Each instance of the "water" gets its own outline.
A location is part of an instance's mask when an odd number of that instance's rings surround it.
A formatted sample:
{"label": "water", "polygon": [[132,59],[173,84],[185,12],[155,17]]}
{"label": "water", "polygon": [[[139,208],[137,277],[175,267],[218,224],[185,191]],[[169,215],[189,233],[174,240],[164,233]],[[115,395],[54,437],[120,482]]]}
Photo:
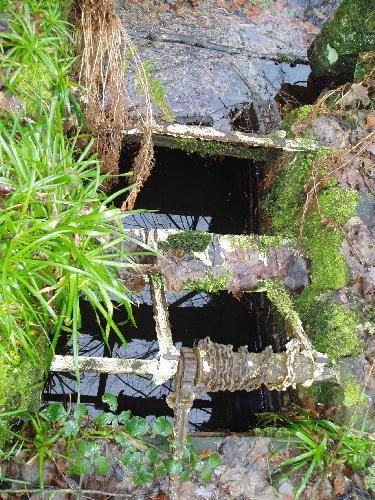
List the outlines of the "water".
{"label": "water", "polygon": [[[136,208],[153,207],[159,212],[134,215],[126,220],[127,227],[163,228],[185,229],[237,234],[258,232],[257,187],[262,167],[250,161],[230,158],[208,159],[174,150],[157,149],[153,173],[139,195]],[[176,347],[192,347],[208,335],[215,342],[233,345],[235,349],[246,344],[251,352],[260,352],[267,344],[280,351],[283,340],[275,336],[270,304],[263,294],[247,294],[240,300],[225,292],[213,294],[184,291],[177,294],[168,293],[167,298],[174,343]],[[137,329],[128,322],[126,311],[118,307],[114,317],[128,343],[127,347],[120,345],[114,333],[109,336],[109,349],[102,341],[96,318],[88,303],[81,302],[83,323],[79,343],[79,355],[125,358],[152,359],[158,351],[150,292],[146,288],[142,293],[132,298],[135,304],[133,308]],[[100,400],[106,391],[119,396],[119,411],[129,409],[135,414],[151,420],[158,416],[172,417],[173,413],[166,403],[166,398],[172,389],[172,380],[157,387],[149,378],[129,375],[97,375],[82,373],[80,387],[81,401],[89,406],[92,417],[106,408]],[[255,413],[279,408],[282,403],[282,395],[262,388],[248,393],[244,391],[200,395],[195,400],[189,421],[190,431],[246,431],[256,423]],[[71,374],[51,374],[45,387],[44,395],[45,401],[75,401],[77,393],[76,377]],[[56,350],[58,354],[72,354],[72,345],[61,338]],[[128,151],[122,154],[121,166],[124,171],[132,154]]]}

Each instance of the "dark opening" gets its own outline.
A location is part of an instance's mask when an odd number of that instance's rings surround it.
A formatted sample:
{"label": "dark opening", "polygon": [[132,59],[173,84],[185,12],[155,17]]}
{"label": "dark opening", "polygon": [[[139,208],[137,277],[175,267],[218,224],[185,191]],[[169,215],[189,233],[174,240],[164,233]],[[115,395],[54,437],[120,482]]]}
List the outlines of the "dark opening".
{"label": "dark opening", "polygon": [[[138,197],[136,208],[157,209],[159,213],[137,214],[126,219],[127,227],[171,228],[207,231],[228,234],[258,233],[257,202],[257,187],[261,170],[258,164],[246,160],[227,158],[204,158],[179,151],[159,148],[156,152],[155,163],[152,173]],[[178,294],[167,294],[173,338],[176,347],[191,347],[208,335],[215,342],[233,345],[235,349],[246,344],[250,352],[258,352],[271,344],[276,352],[282,348],[283,339],[276,338],[271,318],[271,306],[263,294],[247,294],[239,301],[226,292],[211,294],[185,291]],[[155,357],[158,351],[150,292],[146,290],[133,301],[140,303],[134,310],[137,329],[129,323],[123,324],[127,317],[125,311],[116,310],[115,319],[128,342],[127,349],[118,343],[115,335],[110,336],[110,350],[103,344],[95,316],[86,302],[82,304],[82,317],[84,321],[80,338],[80,355],[147,359]],[[280,408],[282,394],[262,388],[248,393],[244,391],[206,394],[197,397],[190,415],[190,431],[222,431],[243,432],[254,426],[256,420],[255,413]],[[93,416],[105,406],[100,400],[105,392],[110,392],[119,396],[119,411],[130,409],[133,413],[144,417],[167,416],[172,417],[173,413],[166,403],[166,398],[172,389],[172,380],[158,387],[149,378],[129,375],[95,375],[82,373],[80,387],[81,401],[89,405]],[[77,388],[74,374],[51,374],[46,384],[44,396],[47,401],[75,401]],[[62,338],[57,349],[58,354],[72,354],[72,346]],[[121,169],[126,172],[132,155],[128,150],[123,153],[121,160]]]}
{"label": "dark opening", "polygon": [[[153,227],[187,230],[197,230],[225,234],[240,234],[249,232],[258,233],[257,210],[259,167],[253,161],[224,157],[211,157],[205,158],[197,154],[188,154],[183,151],[156,147],[155,156],[155,164],[151,174],[139,194],[135,208],[140,209],[156,210],[157,213],[137,214],[126,219],[126,225],[130,227]],[[127,148],[121,156],[120,165],[121,172],[126,172],[132,164],[132,152]],[[123,198],[116,201],[120,205]]]}

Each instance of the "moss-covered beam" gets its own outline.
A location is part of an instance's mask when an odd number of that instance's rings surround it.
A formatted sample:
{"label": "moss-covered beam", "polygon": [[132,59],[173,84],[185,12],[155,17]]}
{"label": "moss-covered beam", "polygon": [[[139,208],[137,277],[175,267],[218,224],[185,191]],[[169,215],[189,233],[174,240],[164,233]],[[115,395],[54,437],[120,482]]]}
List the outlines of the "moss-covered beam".
{"label": "moss-covered beam", "polygon": [[[139,292],[145,285],[145,273],[157,273],[164,278],[166,290],[175,292],[185,289],[213,293],[223,290],[227,290],[238,296],[247,291],[257,291],[260,283],[264,280],[278,278],[289,291],[299,289],[308,283],[306,262],[299,255],[291,241],[279,237],[251,235],[222,235],[207,233],[158,229],[150,232],[142,229],[129,230],[129,235],[136,240],[141,241],[155,251],[155,257],[137,257],[139,267],[124,268],[121,273],[127,287]],[[139,251],[137,245],[129,240],[126,244],[126,251]]]}
{"label": "moss-covered beam", "polygon": [[[266,135],[262,135],[233,131],[221,131],[211,127],[204,127],[192,125],[173,124],[164,126],[158,125],[153,125],[153,140],[155,145],[168,148],[179,149],[192,153],[197,153],[203,156],[211,156],[220,155],[264,161],[273,158],[278,150],[293,151],[314,151],[322,147],[314,140],[286,138],[283,132],[277,132]],[[124,140],[129,143],[141,141],[142,130],[135,128],[124,131]]]}

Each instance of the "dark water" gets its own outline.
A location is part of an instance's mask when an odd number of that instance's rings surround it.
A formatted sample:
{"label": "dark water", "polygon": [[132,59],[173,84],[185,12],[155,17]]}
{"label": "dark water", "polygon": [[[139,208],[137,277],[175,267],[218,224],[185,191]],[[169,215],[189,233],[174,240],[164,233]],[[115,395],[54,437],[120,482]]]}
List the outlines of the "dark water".
{"label": "dark water", "polygon": [[[136,208],[158,208],[158,213],[136,215],[127,219],[127,227],[153,227],[201,230],[222,233],[258,233],[257,200],[257,186],[262,167],[246,160],[226,159],[205,159],[196,155],[188,155],[180,151],[159,149],[156,153],[156,163],[151,176],[140,193]],[[275,350],[279,350],[278,337],[274,335],[270,305],[263,294],[247,294],[240,301],[225,292],[212,294],[185,291],[178,294],[167,294],[173,338],[176,347],[191,347],[207,335],[215,342],[233,345],[235,349],[246,344],[251,352],[259,352],[267,345],[272,345]],[[127,347],[120,345],[114,334],[110,336],[110,350],[102,342],[95,316],[86,302],[81,303],[83,323],[80,339],[80,355],[148,359],[155,357],[158,351],[150,292],[146,289],[132,300],[137,304],[133,307],[137,328],[127,322],[126,311],[119,309],[115,312],[115,319],[128,343]],[[116,394],[119,399],[119,411],[130,409],[133,413],[145,417],[174,416],[164,400],[172,389],[172,381],[157,387],[149,378],[129,375],[103,375],[82,374],[80,388],[81,402],[88,404],[92,415],[105,408],[100,399],[105,392]],[[237,432],[246,431],[255,424],[255,413],[280,408],[281,394],[261,389],[248,393],[244,391],[200,395],[195,401],[190,417],[190,430],[207,431],[225,430]],[[67,401],[76,399],[77,385],[73,374],[51,374],[45,387],[44,397],[46,401]],[[57,350],[59,354],[72,354],[72,346],[61,338]],[[132,154],[125,152],[122,156],[122,169],[125,170]]]}
{"label": "dark water", "polygon": [[[136,208],[157,210],[157,213],[148,213],[127,217],[126,222],[127,227],[171,228],[175,229],[208,231],[224,234],[236,234],[258,232],[257,209],[257,188],[260,171],[260,165],[247,160],[223,157],[204,158],[196,154],[190,155],[179,150],[157,148],[155,152],[155,165],[150,176],[138,196]],[[122,172],[129,170],[132,163],[132,153],[125,150],[121,156],[120,167]],[[116,202],[121,205],[122,198]]]}

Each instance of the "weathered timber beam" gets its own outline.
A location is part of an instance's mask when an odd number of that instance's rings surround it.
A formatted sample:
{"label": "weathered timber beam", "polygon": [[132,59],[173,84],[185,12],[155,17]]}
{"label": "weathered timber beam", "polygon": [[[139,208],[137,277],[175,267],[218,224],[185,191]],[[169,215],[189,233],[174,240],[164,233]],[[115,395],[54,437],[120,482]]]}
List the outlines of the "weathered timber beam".
{"label": "weathered timber beam", "polygon": [[[158,369],[158,359],[147,360],[94,357],[79,356],[77,358],[79,370],[83,372],[94,373],[120,374],[147,375],[153,375]],[[51,364],[51,371],[56,372],[75,372],[76,370],[74,356],[55,355]]]}
{"label": "weathered timber beam", "polygon": [[[130,236],[154,249],[156,253],[155,257],[137,257],[136,260],[140,267],[125,268],[120,271],[122,278],[129,289],[138,292],[147,284],[144,275],[146,266],[147,272],[158,273],[163,277],[167,291],[178,292],[184,289],[211,292],[226,290],[238,296],[248,291],[258,291],[262,281],[274,278],[281,280],[287,290],[297,290],[308,284],[307,263],[299,255],[292,243],[281,238],[255,235],[227,235],[158,229],[153,230],[143,229],[129,229]],[[139,247],[129,241],[126,245],[126,251],[139,251]]]}
{"label": "weathered timber beam", "polygon": [[[190,152],[197,152],[206,155],[222,155],[246,158],[253,158],[258,156],[256,152],[264,153],[268,150],[303,151],[314,151],[323,146],[316,141],[300,138],[293,139],[284,137],[282,131],[276,132],[266,135],[261,135],[236,131],[223,131],[210,127],[179,124],[162,125],[154,124],[152,130],[154,144],[165,147],[186,150]],[[125,142],[139,142],[142,136],[142,131],[137,128],[124,130],[124,138]],[[258,155],[262,158],[262,153]]]}

